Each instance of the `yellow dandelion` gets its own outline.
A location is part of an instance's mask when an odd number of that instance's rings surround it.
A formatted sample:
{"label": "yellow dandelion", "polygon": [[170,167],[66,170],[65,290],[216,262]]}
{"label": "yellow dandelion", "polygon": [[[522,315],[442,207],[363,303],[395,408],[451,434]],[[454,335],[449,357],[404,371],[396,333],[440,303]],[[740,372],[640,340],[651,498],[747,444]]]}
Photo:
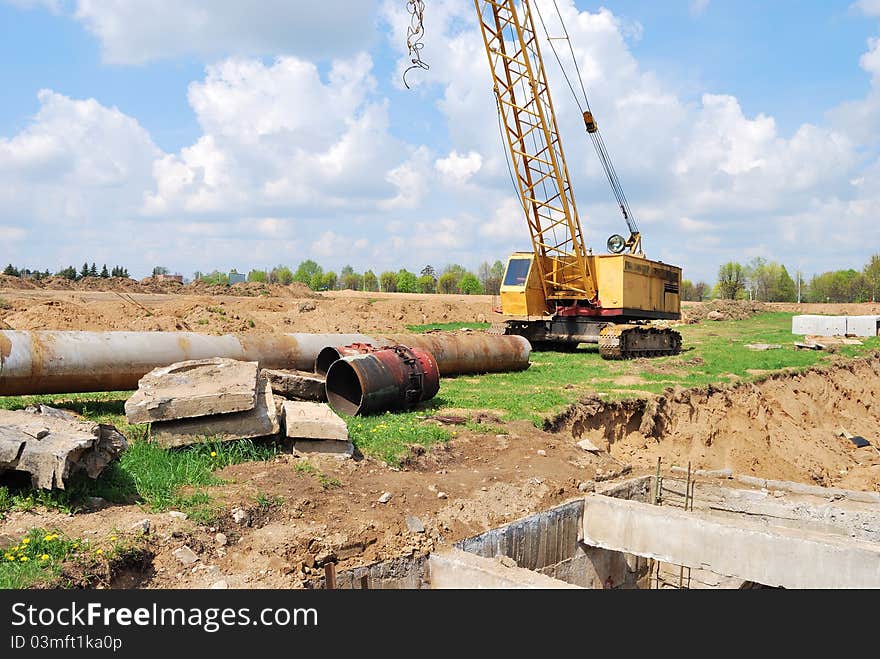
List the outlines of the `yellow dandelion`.
{"label": "yellow dandelion", "polygon": [[21,563],[22,562],[26,562],[30,559],[28,557],[24,556],[20,558]]}
{"label": "yellow dandelion", "polygon": [[50,558],[48,554],[45,554],[41,555],[40,559],[43,561],[49,560],[49,558]]}
{"label": "yellow dandelion", "polygon": [[217,453],[214,451],[213,450],[210,454],[210,455],[212,458],[217,456]]}
{"label": "yellow dandelion", "polygon": [[100,555],[101,554],[103,553],[103,549],[97,549],[95,553]]}
{"label": "yellow dandelion", "polygon": [[8,554],[4,557],[9,561],[14,561],[15,559],[16,558],[12,555]]}
{"label": "yellow dandelion", "polygon": [[54,536],[50,534],[44,537],[44,541],[49,542],[53,540],[54,538]]}
{"label": "yellow dandelion", "polygon": [[73,549],[77,549],[79,548],[79,544],[74,543],[76,544],[73,545]]}
{"label": "yellow dandelion", "polygon": [[26,545],[30,543],[30,538],[23,538],[22,543],[24,545]]}

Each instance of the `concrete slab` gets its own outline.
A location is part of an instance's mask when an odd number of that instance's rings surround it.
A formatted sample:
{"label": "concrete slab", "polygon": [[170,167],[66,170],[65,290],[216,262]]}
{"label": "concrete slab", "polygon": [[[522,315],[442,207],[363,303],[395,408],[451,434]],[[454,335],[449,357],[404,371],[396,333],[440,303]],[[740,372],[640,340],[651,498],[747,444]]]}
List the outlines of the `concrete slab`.
{"label": "concrete slab", "polygon": [[288,399],[321,402],[326,402],[326,398],[325,378],[314,373],[307,373],[302,371],[288,370],[277,370],[263,369],[262,374],[269,380],[273,393]]}
{"label": "concrete slab", "polygon": [[92,479],[96,479],[110,463],[116,459],[128,446],[126,438],[112,425],[95,423],[82,420],[71,414],[41,405],[17,411],[0,410],[0,472],[12,470],[30,474],[32,487],[47,489],[64,489],[66,479],[78,472],[83,472]]}
{"label": "concrete slab", "polygon": [[880,547],[875,543],[807,530],[768,525],[745,519],[722,518],[697,511],[686,511],[595,495],[585,499],[583,523],[583,543],[613,551],[619,551],[695,569],[705,569],[719,574],[765,585],[792,588],[880,588]]}
{"label": "concrete slab", "polygon": [[132,424],[200,417],[251,410],[255,408],[258,363],[216,358],[180,362],[151,371],[141,378],[138,390],[125,403],[126,419]]}
{"label": "concrete slab", "polygon": [[334,413],[328,405],[320,403],[301,401],[285,401],[282,405],[285,434],[288,438],[297,439],[326,440],[349,442],[348,428],[344,420]]}
{"label": "concrete slab", "polygon": [[240,439],[266,437],[278,434],[281,429],[272,392],[268,382],[265,378],[260,377],[257,382],[257,390],[256,407],[248,411],[169,421],[156,422],[151,425],[151,438],[161,446],[166,448],[196,444],[211,440],[230,441]]}
{"label": "concrete slab", "polygon": [[814,336],[844,336],[847,332],[847,320],[845,316],[799,315],[792,318],[792,334],[805,336],[809,335]]}
{"label": "concrete slab", "polygon": [[428,578],[431,589],[576,589],[580,587],[519,567],[509,567],[498,560],[486,558],[456,549],[430,554],[428,561]]}
{"label": "concrete slab", "polygon": [[300,439],[295,442],[294,447],[295,450],[302,453],[313,453],[335,455],[343,457],[352,457],[354,453],[354,447],[352,441],[332,440],[320,440]]}

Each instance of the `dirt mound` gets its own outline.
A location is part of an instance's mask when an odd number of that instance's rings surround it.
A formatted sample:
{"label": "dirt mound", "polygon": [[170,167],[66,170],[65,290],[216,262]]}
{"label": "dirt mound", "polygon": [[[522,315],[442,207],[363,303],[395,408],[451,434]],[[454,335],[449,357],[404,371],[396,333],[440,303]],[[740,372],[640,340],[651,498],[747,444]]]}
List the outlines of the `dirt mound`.
{"label": "dirt mound", "polygon": [[[558,417],[547,422],[545,430],[569,430],[575,438],[586,436],[599,447],[605,446],[614,457],[648,470],[661,456],[666,464],[686,465],[690,461],[695,468],[716,469],[730,468],[737,473],[860,490],[880,491],[880,370],[880,352],[870,358],[840,363],[830,367],[812,369],[799,374],[777,373],[758,383],[690,390],[667,390],[666,394],[653,400],[607,402],[597,398],[583,400]],[[869,439],[875,446],[859,449],[837,434],[842,429]]]}
{"label": "dirt mound", "polygon": [[764,303],[755,301],[713,300],[708,302],[687,304],[682,306],[682,320],[689,324],[694,324],[708,320],[745,320],[757,314],[766,312],[771,310]]}
{"label": "dirt mound", "polygon": [[168,294],[250,297],[321,298],[320,294],[313,292],[309,287],[297,282],[288,285],[251,282],[229,285],[211,284],[198,280],[185,285],[174,280],[147,277],[139,281],[134,279],[114,277],[110,278],[88,277],[75,281],[60,277],[50,277],[40,280],[30,280],[0,274],[0,289],[21,290],[33,290],[37,289],[67,291],[118,292],[137,293]]}
{"label": "dirt mound", "polygon": [[33,281],[7,275],[0,274],[0,289],[6,289],[25,290],[39,288]]}

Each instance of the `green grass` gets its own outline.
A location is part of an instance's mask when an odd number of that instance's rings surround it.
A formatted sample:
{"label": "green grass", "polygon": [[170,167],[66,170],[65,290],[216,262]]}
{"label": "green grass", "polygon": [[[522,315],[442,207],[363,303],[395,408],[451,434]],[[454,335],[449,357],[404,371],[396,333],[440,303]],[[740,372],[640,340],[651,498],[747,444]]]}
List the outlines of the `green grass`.
{"label": "green grass", "polygon": [[[112,424],[129,439],[129,449],[95,481],[84,477],[71,479],[64,491],[24,490],[17,493],[0,486],[0,518],[11,510],[28,510],[40,506],[67,512],[80,509],[89,497],[101,497],[113,503],[142,503],[155,511],[177,509],[187,513],[193,520],[209,522],[217,516],[218,509],[204,489],[224,483],[214,472],[227,466],[246,462],[271,460],[280,451],[277,445],[244,440],[225,442],[207,439],[204,443],[180,449],[164,449],[147,438],[147,425],[129,425],[124,418],[124,403],[131,392],[110,392],[112,393],[14,397],[0,398],[0,408],[13,410],[40,403],[71,410],[93,421]],[[185,486],[198,488],[195,493],[183,495],[180,491]]]}
{"label": "green grass", "polygon": [[[646,393],[657,394],[672,386],[693,387],[759,379],[767,372],[789,369],[801,370],[830,361],[834,356],[826,352],[795,350],[793,343],[801,338],[791,335],[791,313],[765,313],[744,321],[708,322],[676,328],[682,333],[684,349],[679,356],[622,362],[602,360],[596,347],[585,346],[572,353],[532,352],[530,368],[523,372],[443,378],[440,393],[431,403],[433,409],[454,408],[495,411],[504,420],[528,419],[540,426],[545,418],[588,394],[604,393],[610,398],[635,397]],[[376,422],[364,420],[355,423],[371,424],[364,436],[352,432],[353,436],[361,439],[360,448],[388,455],[397,453],[393,439],[398,430],[392,426],[378,434],[377,441],[370,440]],[[880,348],[880,338],[864,339],[862,346],[840,346],[835,354],[850,357],[864,355]],[[751,343],[781,344],[783,349],[757,353],[744,347]],[[441,329],[454,329],[459,325],[429,326]],[[400,425],[408,423],[407,415],[402,415]]]}
{"label": "green grass", "polygon": [[60,574],[63,563],[78,554],[84,554],[89,551],[88,545],[64,538],[61,534],[48,532],[43,529],[33,529],[15,545],[0,548],[0,589],[21,589],[30,587],[36,584],[51,584]]}
{"label": "green grass", "polygon": [[480,330],[484,330],[491,327],[491,323],[480,323],[474,322],[472,323],[447,323],[445,324],[439,323],[423,325],[410,325],[406,326],[407,330],[412,332],[421,333],[435,330],[444,331],[455,331],[463,329]]}

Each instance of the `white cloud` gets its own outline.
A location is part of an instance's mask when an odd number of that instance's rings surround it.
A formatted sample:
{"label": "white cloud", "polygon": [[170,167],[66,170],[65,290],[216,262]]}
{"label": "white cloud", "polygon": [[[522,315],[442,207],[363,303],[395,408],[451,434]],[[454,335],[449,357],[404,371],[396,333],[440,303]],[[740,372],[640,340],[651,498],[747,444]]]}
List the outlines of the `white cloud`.
{"label": "white cloud", "polygon": [[691,0],[689,8],[691,15],[696,17],[704,14],[708,8],[710,4],[710,0]]}
{"label": "white cloud", "polygon": [[448,181],[459,185],[467,183],[482,167],[483,159],[481,155],[473,150],[464,155],[460,155],[457,151],[453,151],[445,158],[436,160],[435,165],[436,170]]}
{"label": "white cloud", "polygon": [[26,10],[41,8],[46,9],[55,14],[61,13],[62,9],[62,0],[1,0],[5,3],[20,9],[28,9]]}
{"label": "white cloud", "polygon": [[75,15],[100,41],[104,58],[114,64],[141,64],[152,60],[173,58],[191,54],[213,57],[230,54],[249,55],[286,53],[309,58],[337,57],[352,54],[370,46],[376,37],[376,0],[324,0],[320,2],[305,0],[262,0],[258,3],[249,3],[238,0],[213,0],[209,3],[199,0],[78,0]]}
{"label": "white cloud", "polygon": [[314,64],[296,58],[282,57],[270,65],[251,59],[229,59],[208,67],[205,80],[190,84],[189,99],[204,133],[196,143],[177,154],[166,155],[155,163],[156,191],[146,195],[144,210],[153,215],[178,211],[220,214],[250,214],[283,210],[288,213],[375,210],[378,204],[395,198],[394,188],[410,184],[402,162],[409,153],[388,132],[387,104],[374,96],[375,82],[371,74],[372,60],[362,53],[350,59],[334,61],[325,81]]}
{"label": "white cloud", "polygon": [[867,15],[870,16],[880,16],[880,0],[858,0],[853,6],[859,9]]}

